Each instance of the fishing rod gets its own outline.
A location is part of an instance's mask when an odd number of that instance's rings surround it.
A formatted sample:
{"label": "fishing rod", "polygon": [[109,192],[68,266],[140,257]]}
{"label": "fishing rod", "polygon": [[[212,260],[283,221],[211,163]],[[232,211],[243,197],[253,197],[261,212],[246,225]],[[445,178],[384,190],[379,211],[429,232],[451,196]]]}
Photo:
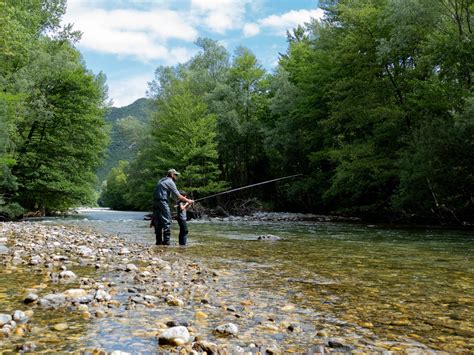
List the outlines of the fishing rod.
{"label": "fishing rod", "polygon": [[217,196],[237,191],[257,186],[277,181],[287,179],[293,178],[304,175],[302,174],[296,174],[294,175],[288,176],[270,180],[254,184],[249,185],[242,187],[237,188],[222,192],[205,197],[194,200],[194,202],[200,201],[203,200]]}

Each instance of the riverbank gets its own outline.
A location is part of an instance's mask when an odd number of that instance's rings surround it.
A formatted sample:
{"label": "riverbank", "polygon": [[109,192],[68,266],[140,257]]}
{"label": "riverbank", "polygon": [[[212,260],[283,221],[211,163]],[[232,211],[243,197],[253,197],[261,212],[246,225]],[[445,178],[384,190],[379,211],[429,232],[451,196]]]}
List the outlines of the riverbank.
{"label": "riverbank", "polygon": [[[5,319],[1,325],[0,346],[3,350],[140,352],[167,351],[186,351],[269,353],[314,351],[430,351],[428,347],[415,340],[399,341],[378,338],[370,331],[375,325],[368,322],[361,327],[343,321],[331,320],[332,325],[318,327],[304,319],[310,318],[320,321],[327,315],[309,309],[302,309],[299,305],[246,285],[235,264],[221,269],[212,269],[204,262],[195,260],[186,254],[186,248],[161,248],[126,242],[121,238],[75,227],[49,226],[38,223],[0,223],[0,235],[5,246],[1,259],[0,319]],[[326,285],[337,287],[332,280],[320,280],[313,286]],[[333,302],[324,303],[323,307],[331,307]],[[394,322],[391,327],[403,325]]]}
{"label": "riverbank", "polygon": [[[68,344],[82,325],[106,319],[119,319],[126,329],[137,321],[137,314],[141,314],[141,325],[132,331],[134,337],[149,338],[156,348],[134,348],[132,352],[152,350],[198,352],[251,352],[274,353],[291,348],[266,341],[265,333],[274,334],[279,332],[302,333],[298,325],[291,322],[276,323],[272,316],[258,311],[259,306],[253,299],[242,299],[237,304],[228,294],[226,278],[233,277],[224,272],[213,270],[186,258],[172,249],[148,248],[138,244],[126,243],[118,237],[101,235],[71,227],[46,226],[35,223],[2,223],[0,227],[4,248],[2,258],[2,272],[13,276],[17,273],[30,273],[40,283],[23,285],[22,295],[14,295],[12,304],[6,309],[0,309],[0,346],[3,350],[22,351],[117,351],[117,338],[112,332],[109,336],[112,342],[106,346],[97,348],[76,348]],[[323,340],[325,334],[321,333],[321,340],[314,344],[314,350],[322,350],[325,345],[339,348],[347,346],[334,339]],[[248,330],[241,318],[260,318],[259,330]],[[153,317],[153,310],[159,310],[163,316],[158,318]],[[295,307],[288,305],[282,311],[288,312]],[[42,320],[36,321],[36,314],[41,314]],[[45,312],[50,315],[50,321],[44,318]],[[61,314],[57,321],[54,313]]]}

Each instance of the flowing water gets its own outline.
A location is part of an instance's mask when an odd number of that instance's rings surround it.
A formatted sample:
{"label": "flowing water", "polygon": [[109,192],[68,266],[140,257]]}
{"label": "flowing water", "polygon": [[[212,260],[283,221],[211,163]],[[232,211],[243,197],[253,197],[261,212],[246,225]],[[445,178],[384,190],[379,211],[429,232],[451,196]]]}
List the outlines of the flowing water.
{"label": "flowing water", "polygon": [[[187,248],[171,247],[175,252],[197,259],[218,270],[232,270],[235,274],[232,294],[245,299],[252,297],[268,304],[269,312],[280,312],[278,308],[272,308],[272,303],[293,308],[305,330],[366,339],[370,342],[388,348],[387,344],[423,344],[428,349],[450,351],[474,351],[474,234],[470,231],[433,228],[392,228],[363,224],[300,222],[192,221],[188,224],[190,232]],[[45,220],[40,223],[72,224],[95,229],[100,232],[117,234],[127,240],[153,246],[154,235],[148,221],[143,220],[143,213],[99,210],[85,210],[73,218]],[[282,239],[275,241],[256,241],[258,235],[276,234]],[[177,223],[173,224],[172,242],[177,243]]]}

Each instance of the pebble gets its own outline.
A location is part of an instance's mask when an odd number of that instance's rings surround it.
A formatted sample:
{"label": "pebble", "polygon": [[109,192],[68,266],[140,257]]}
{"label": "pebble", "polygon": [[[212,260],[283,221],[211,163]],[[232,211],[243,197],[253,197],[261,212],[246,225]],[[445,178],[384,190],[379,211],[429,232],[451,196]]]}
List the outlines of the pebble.
{"label": "pebble", "polygon": [[58,331],[63,331],[69,328],[69,325],[66,323],[59,323],[52,326],[52,328],[53,330]]}
{"label": "pebble", "polygon": [[174,326],[176,327],[169,328],[162,332],[158,337],[159,344],[164,345],[173,345],[177,346],[182,345],[189,342],[191,338],[187,328],[183,326]]}
{"label": "pebble", "polygon": [[20,310],[16,310],[13,315],[13,320],[14,320],[19,323],[27,323],[29,319],[27,315],[22,311]]}
{"label": "pebble", "polygon": [[228,323],[226,324],[220,325],[216,328],[215,329],[215,333],[225,336],[237,336],[237,335],[239,332],[238,326],[232,323]]}
{"label": "pebble", "polygon": [[10,323],[11,319],[12,321],[12,316],[9,314],[0,314],[0,327],[2,327],[6,324]]}
{"label": "pebble", "polygon": [[94,299],[99,302],[106,302],[111,300],[111,298],[110,294],[103,290],[99,289],[100,290],[97,290],[94,296]]}

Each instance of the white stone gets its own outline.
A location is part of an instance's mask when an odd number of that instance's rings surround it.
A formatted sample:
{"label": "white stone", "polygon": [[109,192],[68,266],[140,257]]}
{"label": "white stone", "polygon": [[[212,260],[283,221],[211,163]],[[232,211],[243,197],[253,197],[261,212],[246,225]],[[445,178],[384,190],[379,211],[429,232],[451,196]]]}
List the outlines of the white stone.
{"label": "white stone", "polygon": [[111,300],[111,296],[106,291],[102,290],[97,290],[96,295],[95,293],[94,299],[95,299],[99,302],[106,302]]}
{"label": "white stone", "polygon": [[59,275],[60,278],[65,279],[73,279],[77,278],[76,274],[73,272],[69,270],[65,270],[67,271],[62,271]]}
{"label": "white stone", "polygon": [[223,325],[218,326],[215,330],[215,332],[221,335],[232,336],[236,336],[238,333],[239,331],[238,326],[232,323],[228,323]]}
{"label": "white stone", "polygon": [[166,344],[178,346],[190,342],[190,336],[188,331],[186,327],[182,326],[177,326],[165,330],[164,332],[159,335],[159,344]]}

